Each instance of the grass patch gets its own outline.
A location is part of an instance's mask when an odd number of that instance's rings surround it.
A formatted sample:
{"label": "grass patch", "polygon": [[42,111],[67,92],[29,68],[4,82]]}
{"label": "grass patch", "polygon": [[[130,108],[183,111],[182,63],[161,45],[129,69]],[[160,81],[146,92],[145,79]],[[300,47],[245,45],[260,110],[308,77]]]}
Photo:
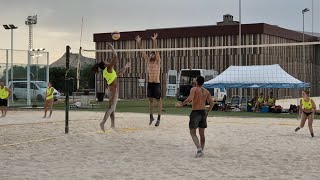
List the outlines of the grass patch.
{"label": "grass patch", "polygon": [[[298,114],[294,114],[280,113],[282,114],[274,113],[267,113],[245,112],[233,112],[229,111],[227,112],[215,111],[209,112],[209,116],[222,117],[236,117],[255,118],[255,117],[259,118],[263,117],[274,118],[289,118],[296,119]],[[140,99],[135,100],[122,100],[118,101],[117,108],[116,112],[121,112],[144,113],[149,113],[149,103],[147,99]],[[182,115],[188,116],[191,111],[191,105],[180,108],[173,107],[177,100],[173,98],[163,98],[163,114]],[[107,108],[108,102],[104,101],[105,102],[94,102],[94,109],[83,109],[75,108],[69,110],[73,111],[100,111],[105,112]],[[64,103],[54,103],[54,109],[58,109],[63,110],[66,108]],[[320,119],[320,115],[316,115],[314,119]],[[156,105],[158,101],[154,100],[154,104]],[[157,111],[157,107],[155,107],[155,115]]]}

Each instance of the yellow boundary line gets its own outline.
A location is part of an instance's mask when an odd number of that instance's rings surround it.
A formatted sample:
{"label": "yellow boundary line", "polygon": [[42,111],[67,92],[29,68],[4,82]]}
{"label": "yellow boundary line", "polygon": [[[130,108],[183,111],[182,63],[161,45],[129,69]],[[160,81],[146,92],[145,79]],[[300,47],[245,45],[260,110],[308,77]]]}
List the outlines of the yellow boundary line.
{"label": "yellow boundary line", "polygon": [[114,132],[127,133],[139,131],[146,130],[145,128],[118,128],[120,129],[115,129],[111,130],[109,129],[104,132],[100,130],[99,131],[95,131],[99,134],[109,134]]}
{"label": "yellow boundary line", "polygon": [[[144,130],[144,128],[123,128],[119,129],[111,130],[109,129],[104,132],[102,131],[90,132],[92,131],[83,133],[92,133],[105,134],[109,134],[114,132],[127,133],[139,131]],[[4,147],[8,147],[21,145],[26,144],[40,142],[48,141],[60,138],[59,136],[55,137],[48,138],[33,140],[20,142],[18,143],[2,144],[1,143],[0,148]],[[80,133],[75,133],[77,134],[73,134],[71,135],[76,135]],[[81,132],[80,134],[82,134]]]}
{"label": "yellow boundary line", "polygon": [[[57,123],[63,123],[66,121],[47,121],[45,122],[37,122],[27,123],[23,123],[19,124],[21,123],[11,124],[4,124],[0,125],[0,127],[13,126],[20,126],[27,125],[42,124]],[[99,121],[99,119],[89,119],[85,120],[69,120],[69,122],[72,121],[72,122],[81,121]]]}
{"label": "yellow boundary line", "polygon": [[[87,133],[91,133],[106,134],[110,134],[115,132],[126,133],[135,132],[139,131],[146,130],[146,128],[121,128],[117,129],[108,129],[104,132],[99,130],[94,132],[84,132]],[[298,123],[293,124],[291,123],[276,123],[266,124],[254,122],[214,122],[212,123],[229,124],[238,124],[264,125],[272,125],[277,126],[275,125],[286,126],[297,126],[300,124]],[[60,138],[57,136],[58,137],[54,137],[41,139],[26,141],[17,143],[3,144],[0,145],[0,148],[5,147],[16,146],[20,145],[25,144],[40,142],[48,141]],[[32,123],[20,124],[16,124],[0,125],[0,126],[19,125],[24,125],[41,124],[59,122],[65,122],[63,121],[54,121],[52,122],[42,122]],[[72,120],[75,121],[96,121],[92,119],[90,120]],[[148,130],[151,130],[156,128],[148,128]],[[71,134],[74,135],[80,134],[78,133],[76,134]],[[318,126],[314,126],[312,127],[316,127]]]}

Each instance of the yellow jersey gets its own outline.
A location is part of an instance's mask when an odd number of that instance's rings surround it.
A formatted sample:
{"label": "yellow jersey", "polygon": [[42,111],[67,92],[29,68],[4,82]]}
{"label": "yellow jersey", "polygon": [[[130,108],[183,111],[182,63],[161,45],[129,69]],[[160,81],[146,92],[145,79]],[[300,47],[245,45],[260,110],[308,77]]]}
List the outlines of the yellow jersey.
{"label": "yellow jersey", "polygon": [[312,109],[312,100],[310,97],[308,102],[306,102],[303,97],[301,101],[302,103],[302,108],[305,109]]}
{"label": "yellow jersey", "polygon": [[114,82],[114,81],[117,77],[117,75],[114,69],[113,68],[111,73],[110,74],[107,70],[107,66],[103,71],[103,76],[106,80],[108,85],[109,85]]}
{"label": "yellow jersey", "polygon": [[[46,100],[49,100],[53,98],[53,96],[54,88],[52,87],[50,88],[48,88],[46,93],[47,97],[46,95]],[[49,96],[47,95],[52,94]]]}
{"label": "yellow jersey", "polygon": [[7,99],[9,95],[9,91],[7,91],[5,86],[2,88],[0,88],[0,99]]}
{"label": "yellow jersey", "polygon": [[259,96],[258,101],[259,103],[263,103],[264,102],[264,98],[260,98]]}
{"label": "yellow jersey", "polygon": [[275,98],[269,98],[268,101],[270,103],[275,103]]}

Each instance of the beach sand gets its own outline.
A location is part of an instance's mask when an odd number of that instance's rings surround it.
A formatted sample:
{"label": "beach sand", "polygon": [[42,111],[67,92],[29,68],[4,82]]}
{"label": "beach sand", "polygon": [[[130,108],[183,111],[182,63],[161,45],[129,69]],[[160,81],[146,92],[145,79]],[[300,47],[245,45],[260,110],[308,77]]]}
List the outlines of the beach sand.
{"label": "beach sand", "polygon": [[163,115],[161,123],[157,128],[153,125],[149,126],[148,114],[130,113],[116,113],[116,130],[111,130],[109,119],[106,125],[106,132],[102,133],[99,129],[99,123],[103,116],[103,112],[70,111],[70,134],[64,135],[64,111],[54,111],[51,119],[42,119],[43,111],[9,111],[7,117],[0,119],[0,180],[25,179],[63,179],[67,180],[78,179],[206,179],[320,179],[319,167],[320,157],[320,121],[314,121],[315,138],[311,138],[307,126],[295,134],[294,129],[299,124],[299,120],[291,119],[261,118],[209,117],[206,132],[206,144],[203,158],[194,158],[196,149],[189,134],[188,123],[188,116]]}

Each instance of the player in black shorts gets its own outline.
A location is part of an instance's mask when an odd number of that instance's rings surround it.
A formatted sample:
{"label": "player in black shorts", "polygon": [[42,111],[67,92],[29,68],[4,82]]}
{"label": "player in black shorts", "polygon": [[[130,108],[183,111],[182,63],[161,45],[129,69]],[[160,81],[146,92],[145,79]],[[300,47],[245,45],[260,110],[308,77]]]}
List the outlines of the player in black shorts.
{"label": "player in black shorts", "polygon": [[[208,112],[212,109],[214,104],[214,100],[211,96],[210,92],[202,87],[202,86],[204,82],[204,78],[201,76],[197,76],[195,84],[197,85],[191,89],[189,97],[183,102],[179,104],[175,105],[178,107],[182,107],[188,103],[192,102],[192,111],[190,115],[189,127],[191,136],[197,148],[197,153],[195,157],[201,157],[205,154],[203,153],[205,142],[205,138],[204,131],[206,127],[207,129],[207,116]],[[210,102],[210,106],[208,110],[205,109],[206,101]],[[199,127],[200,143],[196,133],[197,127],[198,129]]]}
{"label": "player in black shorts", "polygon": [[207,128],[207,111],[205,110],[192,110],[192,111],[189,117],[190,117],[189,126],[190,129],[205,128]]}
{"label": "player in black shorts", "polygon": [[[160,124],[160,118],[162,110],[161,89],[160,84],[161,64],[161,60],[159,51],[154,52],[152,51],[149,56],[145,53],[147,52],[142,52],[143,58],[147,63],[148,75],[148,79],[147,96],[149,99],[149,103],[150,121],[149,125],[151,125],[154,120],[153,115],[153,99],[156,99],[158,104],[158,116],[157,121],[154,126],[159,126]],[[153,44],[153,48],[157,50],[157,39],[158,33],[153,33],[155,34],[151,37]],[[138,36],[137,35],[136,40],[139,48],[142,49],[142,45],[141,43],[142,37]]]}
{"label": "player in black shorts", "polygon": [[147,92],[147,97],[152,98],[159,100],[161,97],[161,87],[160,83],[148,83]]}
{"label": "player in black shorts", "polygon": [[11,91],[6,87],[5,87],[3,82],[0,82],[0,104],[2,115],[1,117],[5,117],[6,116],[8,101],[9,96],[10,98]]}

